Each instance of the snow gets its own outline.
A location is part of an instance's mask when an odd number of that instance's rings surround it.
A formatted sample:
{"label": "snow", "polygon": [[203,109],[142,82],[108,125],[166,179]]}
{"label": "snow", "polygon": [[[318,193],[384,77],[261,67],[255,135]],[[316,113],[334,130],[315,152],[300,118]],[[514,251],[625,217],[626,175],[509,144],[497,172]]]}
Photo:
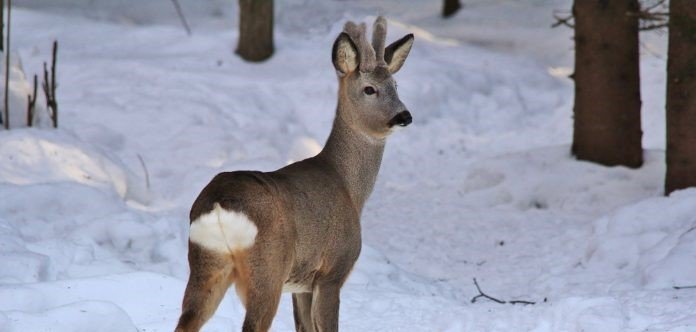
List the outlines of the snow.
{"label": "snow", "polygon": [[[236,8],[224,0],[180,1],[195,33],[187,38],[169,2],[51,0],[20,0],[13,12],[13,50],[17,52],[19,78],[34,76],[50,58],[51,41],[58,39],[58,94],[60,128],[17,128],[0,132],[0,331],[173,331],[187,278],[188,208],[200,190],[219,171],[243,169],[272,170],[317,153],[329,133],[336,102],[336,78],[329,59],[331,45],[346,19],[371,22],[378,13],[389,17],[389,42],[411,32],[417,37],[409,59],[396,77],[401,98],[414,116],[414,123],[389,138],[379,179],[363,214],[363,251],[342,293],[340,323],[342,331],[696,331],[696,289],[672,289],[696,284],[696,189],[684,190],[663,198],[665,34],[642,34],[642,76],[645,165],[639,169],[604,167],[574,160],[569,153],[572,130],[572,82],[565,77],[572,71],[572,30],[550,28],[553,11],[570,9],[570,0],[500,1],[468,0],[455,18],[440,20],[438,1],[343,1],[297,0],[277,2],[276,55],[263,64],[247,64],[233,54],[236,37]],[[231,291],[203,331],[240,330],[245,310]],[[294,331],[290,299],[285,294],[273,325],[273,331]],[[499,304],[483,299],[470,303],[477,294],[473,277],[488,295],[505,300],[535,301],[535,305]]]}
{"label": "snow", "polygon": [[[696,266],[687,263],[696,258],[696,242],[693,241],[696,228],[696,219],[691,208],[696,192],[693,188],[672,194],[669,198],[659,197],[645,200],[617,211],[596,221],[594,225],[595,238],[588,249],[588,263],[612,269],[631,271],[634,277],[628,280],[650,289],[662,289],[691,282],[690,277],[696,273]],[[663,223],[665,219],[673,221],[669,223]]]}

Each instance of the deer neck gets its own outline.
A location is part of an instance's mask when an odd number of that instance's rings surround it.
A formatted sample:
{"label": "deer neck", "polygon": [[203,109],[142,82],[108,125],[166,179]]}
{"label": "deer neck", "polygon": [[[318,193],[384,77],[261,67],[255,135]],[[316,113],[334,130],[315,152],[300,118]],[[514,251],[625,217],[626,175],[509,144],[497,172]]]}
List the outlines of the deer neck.
{"label": "deer neck", "polygon": [[371,137],[350,126],[342,117],[343,111],[340,103],[331,132],[323,150],[318,156],[328,163],[336,171],[346,187],[358,211],[361,212],[365,202],[371,193],[373,189],[381,163],[384,150],[385,140]]}

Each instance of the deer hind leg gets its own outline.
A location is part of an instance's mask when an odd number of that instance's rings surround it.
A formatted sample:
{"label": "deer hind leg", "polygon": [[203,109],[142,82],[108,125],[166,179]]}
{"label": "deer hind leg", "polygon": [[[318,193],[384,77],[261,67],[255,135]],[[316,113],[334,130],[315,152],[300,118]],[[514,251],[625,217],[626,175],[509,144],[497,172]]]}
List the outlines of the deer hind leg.
{"label": "deer hind leg", "polygon": [[182,313],[175,332],[197,332],[213,314],[219,305],[227,290],[234,280],[234,267],[231,257],[210,251],[190,242],[189,247],[189,262],[191,272],[184,296],[182,307]]}
{"label": "deer hind leg", "polygon": [[293,309],[296,331],[299,332],[314,332],[314,326],[311,317],[312,293],[296,293],[292,295],[293,305]]}
{"label": "deer hind leg", "polygon": [[254,247],[247,252],[244,260],[247,264],[240,264],[243,268],[238,275],[239,280],[238,285],[242,286],[237,289],[239,297],[243,300],[246,310],[242,332],[264,332],[269,330],[278,307],[282,292],[282,288],[290,269],[291,257],[288,250],[280,250],[275,244],[281,241],[275,238],[267,238],[266,241],[259,241],[259,245]]}
{"label": "deer hind leg", "polygon": [[270,280],[251,280],[244,297],[246,300],[246,312],[242,332],[264,332],[269,330],[278,307],[282,292],[282,283],[275,283]]}
{"label": "deer hind leg", "polygon": [[311,315],[315,332],[334,332],[338,331],[339,300],[341,284],[340,282],[332,283],[334,282],[317,285],[313,290]]}

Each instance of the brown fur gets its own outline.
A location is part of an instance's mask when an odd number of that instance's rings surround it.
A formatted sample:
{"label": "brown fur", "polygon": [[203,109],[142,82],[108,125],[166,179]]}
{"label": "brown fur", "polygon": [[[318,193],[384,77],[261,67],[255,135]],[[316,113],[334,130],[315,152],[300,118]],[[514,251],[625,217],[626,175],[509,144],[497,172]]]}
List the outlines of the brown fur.
{"label": "brown fur", "polygon": [[[243,213],[254,223],[258,231],[253,245],[247,249],[225,254],[206,249],[192,242],[188,243],[191,274],[183,300],[183,311],[176,332],[198,331],[204,322],[211,316],[228,287],[234,282],[239,296],[247,310],[242,331],[268,331],[276,311],[284,284],[300,285],[308,291],[293,294],[294,313],[297,331],[338,331],[339,291],[351,271],[361,249],[360,214],[375,182],[383,154],[385,139],[391,131],[392,119],[398,114],[407,112],[398,98],[394,81],[384,59],[377,59],[378,66],[368,73],[356,70],[361,58],[353,41],[341,34],[334,45],[334,65],[339,73],[339,103],[332,131],[322,152],[316,156],[287,166],[274,172],[238,171],[219,174],[205,187],[192,206],[190,217],[192,223],[219,203],[223,209]],[[373,86],[378,93],[369,96],[364,93],[364,86]],[[380,18],[379,34],[386,35],[386,22]],[[412,35],[407,41],[401,41],[409,50],[413,39]],[[365,35],[350,38],[360,38],[365,45]],[[406,55],[402,53],[398,61],[404,61]],[[376,40],[375,45],[384,45],[383,41]],[[390,44],[393,52],[401,51]],[[376,54],[383,55],[384,49]]]}

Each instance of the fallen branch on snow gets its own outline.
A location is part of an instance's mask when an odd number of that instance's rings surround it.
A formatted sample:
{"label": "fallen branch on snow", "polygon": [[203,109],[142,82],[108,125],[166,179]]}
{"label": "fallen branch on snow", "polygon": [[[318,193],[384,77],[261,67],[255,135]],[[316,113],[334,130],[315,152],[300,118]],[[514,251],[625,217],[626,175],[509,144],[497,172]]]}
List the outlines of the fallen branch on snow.
{"label": "fallen branch on snow", "polygon": [[[528,305],[534,305],[537,303],[533,301],[517,300],[505,301],[495,298],[484,293],[481,289],[476,279],[477,278],[473,278],[473,281],[479,293],[480,294],[476,296],[471,299],[471,303],[475,303],[479,298],[486,298],[490,300],[500,304],[504,304],[508,303],[513,305],[517,304]],[[546,298],[545,298],[543,302],[546,302]]]}
{"label": "fallen branch on snow", "polygon": [[696,288],[696,285],[692,285],[690,286],[673,286],[673,287],[675,290],[688,289]]}

